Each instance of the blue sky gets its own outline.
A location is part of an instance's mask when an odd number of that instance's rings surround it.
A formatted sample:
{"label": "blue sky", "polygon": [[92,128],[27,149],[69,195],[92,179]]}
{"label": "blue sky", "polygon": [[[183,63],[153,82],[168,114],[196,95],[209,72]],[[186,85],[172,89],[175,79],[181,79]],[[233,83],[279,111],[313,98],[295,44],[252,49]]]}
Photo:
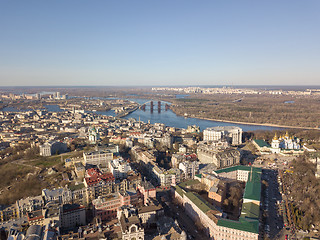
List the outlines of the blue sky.
{"label": "blue sky", "polygon": [[137,1],[127,0],[108,1],[58,0],[51,1],[29,0],[1,0],[0,5],[0,86],[71,85],[108,85],[112,86],[133,85],[314,85],[320,85],[320,0],[289,0],[283,1],[273,0],[263,1],[229,0],[192,1],[186,0]]}

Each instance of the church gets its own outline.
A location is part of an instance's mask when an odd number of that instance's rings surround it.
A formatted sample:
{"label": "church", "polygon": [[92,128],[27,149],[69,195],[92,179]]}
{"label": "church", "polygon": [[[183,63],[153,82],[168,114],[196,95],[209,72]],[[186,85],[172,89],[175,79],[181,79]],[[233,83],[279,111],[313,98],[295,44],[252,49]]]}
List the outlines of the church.
{"label": "church", "polygon": [[300,139],[296,137],[290,137],[288,133],[287,131],[286,134],[283,136],[277,137],[277,135],[276,133],[271,143],[271,149],[272,153],[279,153],[283,150],[299,150],[300,148]]}
{"label": "church", "polygon": [[96,144],[97,142],[100,138],[99,134],[97,129],[93,126],[94,127],[90,127],[88,131],[89,135],[89,140],[90,144]]}

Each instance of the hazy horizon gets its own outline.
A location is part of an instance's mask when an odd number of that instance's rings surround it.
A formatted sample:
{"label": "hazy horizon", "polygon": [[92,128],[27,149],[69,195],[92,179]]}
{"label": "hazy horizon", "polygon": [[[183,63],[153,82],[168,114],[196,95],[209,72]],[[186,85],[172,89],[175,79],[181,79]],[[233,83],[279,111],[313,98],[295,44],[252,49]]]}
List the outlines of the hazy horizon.
{"label": "hazy horizon", "polygon": [[[296,91],[300,91],[308,89],[320,89],[320,85],[231,85],[183,85],[171,86],[167,85],[159,86],[110,86],[103,85],[105,86],[99,86],[90,85],[86,86],[0,86],[0,90],[7,91],[17,91],[21,94],[24,92],[26,93],[30,91],[36,92],[37,89],[52,91],[56,91],[72,89],[98,89],[102,90],[111,89],[109,90],[116,89],[114,90],[127,89],[135,90],[137,89],[146,90],[151,90],[151,88],[156,87],[163,88],[161,87],[176,88],[198,87],[203,88],[220,88],[224,87],[231,88],[244,88],[262,90],[278,90],[287,91],[291,90]],[[22,91],[26,89],[27,91]],[[185,93],[180,93],[183,94]]]}

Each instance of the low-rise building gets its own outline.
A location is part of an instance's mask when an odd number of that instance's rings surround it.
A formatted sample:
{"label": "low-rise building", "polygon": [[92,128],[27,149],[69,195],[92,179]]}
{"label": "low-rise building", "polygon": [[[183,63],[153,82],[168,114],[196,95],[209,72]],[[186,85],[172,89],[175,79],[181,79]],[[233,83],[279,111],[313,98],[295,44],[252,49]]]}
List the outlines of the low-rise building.
{"label": "low-rise building", "polygon": [[51,202],[59,204],[65,204],[72,203],[72,193],[69,189],[65,188],[59,188],[57,189],[52,189],[54,190],[47,189],[43,189],[42,191],[42,195],[44,199],[46,204],[50,202]]}
{"label": "low-rise building", "polygon": [[125,191],[127,192],[118,192],[109,194],[103,197],[97,197],[99,198],[93,200],[92,202],[95,216],[100,218],[103,221],[111,220],[116,218],[117,216],[117,211],[123,206],[127,206],[131,205],[135,206],[139,205],[139,200],[140,198],[138,193],[136,192]]}
{"label": "low-rise building", "polygon": [[0,222],[9,221],[7,220],[15,219],[19,217],[19,212],[15,205],[16,204],[11,204],[13,205],[6,205],[8,206],[2,205],[0,205]]}
{"label": "low-rise building", "polygon": [[140,219],[142,224],[146,225],[144,226],[149,226],[153,224],[156,224],[159,217],[164,215],[164,211],[161,205],[155,201],[151,201],[147,204],[145,204],[145,205],[138,208],[138,215]]}
{"label": "low-rise building", "polygon": [[67,152],[67,144],[63,142],[57,141],[53,141],[55,142],[47,142],[42,145],[39,146],[40,150],[40,155],[43,156],[50,156],[52,155],[59,154]]}
{"label": "low-rise building", "polygon": [[91,152],[83,153],[84,166],[85,165],[100,165],[107,166],[109,161],[113,160],[113,152],[109,151],[95,151]]}
{"label": "low-rise building", "polygon": [[173,168],[177,168],[179,167],[179,163],[187,161],[197,161],[197,159],[198,159],[196,154],[195,153],[189,154],[183,154],[180,153],[176,154],[172,154],[171,160],[171,164]]}
{"label": "low-rise building", "polygon": [[40,195],[41,196],[29,197],[22,199],[16,201],[16,207],[20,217],[24,215],[28,212],[30,212],[41,209],[44,205],[44,202],[42,196]]}
{"label": "low-rise building", "polygon": [[75,162],[74,165],[74,169],[78,179],[83,179],[85,175],[85,168],[81,162]]}
{"label": "low-rise building", "polygon": [[144,181],[142,182],[137,187],[137,189],[140,193],[143,199],[143,204],[147,204],[149,202],[150,198],[156,198],[156,189],[150,182]]}
{"label": "low-rise building", "polygon": [[138,216],[134,210],[131,210],[127,208],[124,208],[119,211],[118,215],[118,219],[120,223],[121,232],[122,240],[130,240],[134,239],[139,240],[144,240],[144,229]]}

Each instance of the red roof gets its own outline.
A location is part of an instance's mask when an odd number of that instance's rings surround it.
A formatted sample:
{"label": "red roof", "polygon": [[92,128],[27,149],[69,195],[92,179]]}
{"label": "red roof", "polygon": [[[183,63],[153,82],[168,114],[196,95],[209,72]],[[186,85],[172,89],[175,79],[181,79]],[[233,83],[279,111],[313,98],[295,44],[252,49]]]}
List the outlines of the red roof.
{"label": "red roof", "polygon": [[87,170],[87,175],[88,173],[89,177],[86,177],[85,180],[88,186],[90,186],[95,185],[101,181],[107,182],[111,182],[115,180],[115,179],[112,173],[104,173],[102,174],[99,170],[94,168],[91,168]]}

